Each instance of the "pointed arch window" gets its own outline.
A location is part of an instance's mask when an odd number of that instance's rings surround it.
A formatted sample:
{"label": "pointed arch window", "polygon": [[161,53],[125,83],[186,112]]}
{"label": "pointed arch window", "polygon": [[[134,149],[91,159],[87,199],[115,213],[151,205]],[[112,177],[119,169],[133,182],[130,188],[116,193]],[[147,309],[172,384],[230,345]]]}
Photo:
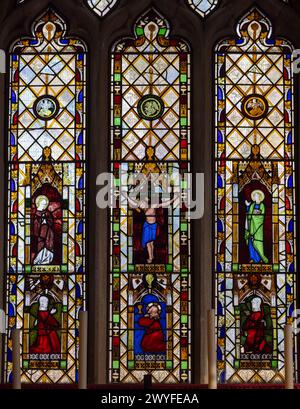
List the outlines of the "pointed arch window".
{"label": "pointed arch window", "polygon": [[205,17],[207,16],[214,11],[214,10],[218,5],[220,0],[188,0],[188,3],[192,9],[194,9],[201,17]]}
{"label": "pointed arch window", "polygon": [[215,53],[216,75],[215,83],[216,97],[215,182],[215,254],[218,337],[218,365],[220,382],[282,382],[284,378],[284,324],[291,323],[295,302],[296,257],[295,224],[296,216],[294,122],[294,82],[292,72],[292,45],[283,38],[272,38],[272,23],[255,7],[237,25],[238,38],[222,41],[217,45]]}
{"label": "pointed arch window", "polygon": [[[144,375],[150,372],[156,382],[175,383],[191,381],[191,321],[190,226],[183,208],[162,208],[152,209],[134,208],[128,203],[122,203],[118,190],[118,204],[111,214],[110,329],[110,360],[109,369],[111,382],[142,382]],[[123,174],[128,175],[130,181],[128,191],[135,186],[134,175],[139,174],[164,178],[168,175],[181,176],[190,171],[190,51],[186,42],[169,37],[170,30],[168,22],[155,10],[151,9],[139,18],[134,27],[135,38],[124,38],[114,45],[112,52],[112,90],[111,166],[117,190],[121,183]],[[155,334],[149,335],[152,325]]]}
{"label": "pointed arch window", "polygon": [[[21,353],[22,383],[71,383],[77,381],[78,359],[78,311],[85,306],[86,289],[85,264],[86,141],[85,137],[86,125],[85,107],[86,103],[86,47],[80,39],[66,37],[66,25],[56,12],[50,9],[34,22],[32,29],[33,37],[20,39],[13,44],[10,51],[9,90],[8,181],[8,226],[7,271],[7,315],[8,319],[5,369],[7,382],[12,380],[12,330],[16,327],[21,329]],[[43,332],[47,325],[47,337]]]}

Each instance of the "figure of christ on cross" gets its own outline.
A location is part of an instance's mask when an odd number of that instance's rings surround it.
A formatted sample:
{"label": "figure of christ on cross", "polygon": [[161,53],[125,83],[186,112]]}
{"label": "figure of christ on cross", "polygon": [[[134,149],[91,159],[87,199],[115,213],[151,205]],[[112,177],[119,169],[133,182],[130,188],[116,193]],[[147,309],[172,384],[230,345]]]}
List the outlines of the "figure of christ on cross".
{"label": "figure of christ on cross", "polygon": [[127,199],[129,204],[138,211],[143,211],[145,215],[145,219],[142,230],[142,239],[141,241],[143,249],[146,249],[148,254],[147,263],[149,264],[153,263],[154,257],[154,248],[155,242],[157,238],[158,232],[157,213],[157,209],[163,207],[165,208],[171,206],[177,207],[179,199],[178,195],[175,195],[172,199],[154,204],[152,202],[150,207],[148,203],[148,198],[140,200],[135,200],[131,198],[123,192],[123,196]]}
{"label": "figure of christ on cross", "polygon": [[142,245],[143,249],[147,248],[148,256],[147,263],[151,264],[153,262],[154,256],[154,243],[157,237],[157,226],[158,226],[156,218],[156,209],[152,208],[148,208],[150,209],[144,209],[145,219],[142,230]]}

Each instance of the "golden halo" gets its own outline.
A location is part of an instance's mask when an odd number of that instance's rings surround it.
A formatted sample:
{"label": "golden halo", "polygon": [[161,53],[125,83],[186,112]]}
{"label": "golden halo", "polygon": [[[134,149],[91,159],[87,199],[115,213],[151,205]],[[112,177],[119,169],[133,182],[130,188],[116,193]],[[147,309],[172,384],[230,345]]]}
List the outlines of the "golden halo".
{"label": "golden halo", "polygon": [[254,202],[255,201],[254,199],[254,195],[257,194],[260,196],[260,203],[263,202],[264,198],[265,200],[265,195],[261,190],[257,189],[255,190],[251,193],[251,198]]}
{"label": "golden halo", "polygon": [[48,197],[45,195],[40,195],[36,197],[35,202],[37,208],[39,207],[42,200],[45,200],[47,204],[46,206],[47,208],[49,204],[49,200]]}
{"label": "golden halo", "polygon": [[155,303],[149,303],[147,306],[147,313],[151,307],[155,306],[159,309],[158,310],[160,314],[162,309],[160,305],[160,304],[153,302]]}

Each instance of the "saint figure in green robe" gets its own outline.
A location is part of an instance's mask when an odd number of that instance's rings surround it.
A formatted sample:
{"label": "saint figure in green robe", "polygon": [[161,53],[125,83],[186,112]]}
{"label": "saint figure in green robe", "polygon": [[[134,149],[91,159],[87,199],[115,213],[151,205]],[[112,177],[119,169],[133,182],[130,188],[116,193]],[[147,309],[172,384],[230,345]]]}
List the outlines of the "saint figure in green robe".
{"label": "saint figure in green robe", "polygon": [[264,193],[260,190],[254,190],[251,195],[252,202],[245,201],[246,209],[245,238],[249,251],[249,259],[250,263],[263,263],[268,264],[268,259],[264,252],[264,233],[265,211],[265,205],[263,202],[265,197]]}

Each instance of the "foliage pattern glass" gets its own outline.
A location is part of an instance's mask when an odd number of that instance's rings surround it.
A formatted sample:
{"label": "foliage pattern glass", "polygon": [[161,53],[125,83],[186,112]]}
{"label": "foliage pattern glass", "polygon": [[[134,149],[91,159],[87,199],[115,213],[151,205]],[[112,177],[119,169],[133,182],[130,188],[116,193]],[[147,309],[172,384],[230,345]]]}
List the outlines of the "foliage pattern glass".
{"label": "foliage pattern glass", "polygon": [[[135,209],[126,204],[121,203],[111,214],[110,334],[109,378],[111,382],[142,382],[144,375],[150,372],[155,382],[179,383],[191,381],[191,327],[190,226],[183,208],[156,208],[155,217],[156,223],[149,226],[147,215],[142,209]],[[188,45],[180,39],[169,38],[169,24],[159,13],[151,9],[138,20],[134,28],[135,38],[123,38],[113,48],[112,56],[111,121],[111,167],[116,179],[116,189],[120,184],[120,172],[163,176],[168,174],[183,175],[190,171],[190,51]],[[155,324],[149,317],[153,311],[157,314]],[[120,195],[117,190],[118,201]]]}
{"label": "foliage pattern glass", "polygon": [[215,252],[217,325],[218,335],[218,361],[219,381],[243,383],[264,382],[282,382],[284,378],[284,325],[292,322],[292,315],[295,307],[296,243],[295,218],[296,214],[295,195],[294,118],[294,85],[292,71],[292,46],[286,40],[272,37],[272,24],[261,12],[254,8],[237,25],[237,38],[222,41],[216,46],[215,61],[216,118],[215,163]]}
{"label": "foliage pattern glass", "polygon": [[71,383],[77,381],[78,359],[78,313],[85,305],[85,191],[86,177],[85,167],[86,149],[85,144],[86,66],[86,47],[79,39],[65,37],[66,25],[56,13],[50,9],[33,23],[33,38],[23,38],[15,42],[10,50],[8,164],[8,200],[7,309],[6,380],[12,381],[12,330],[16,327],[21,329],[21,353],[22,383]]}

